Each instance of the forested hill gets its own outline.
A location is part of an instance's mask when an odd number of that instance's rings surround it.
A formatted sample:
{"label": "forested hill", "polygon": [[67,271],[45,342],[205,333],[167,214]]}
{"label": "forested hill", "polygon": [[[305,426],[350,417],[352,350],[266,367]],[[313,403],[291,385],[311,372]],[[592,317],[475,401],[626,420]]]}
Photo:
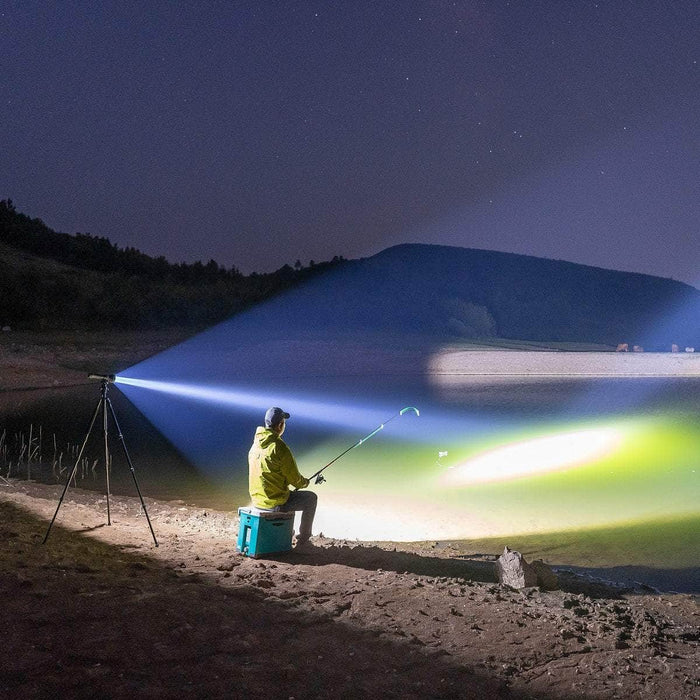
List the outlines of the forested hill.
{"label": "forested hill", "polygon": [[700,347],[700,290],[673,280],[515,254],[433,245],[407,244],[396,246],[365,259],[283,267],[272,273],[247,275],[219,267],[216,262],[172,265],[162,257],[154,259],[134,249],[121,250],[104,238],[56,233],[37,220],[16,212],[10,201],[0,203],[0,324],[27,329],[93,327],[143,328],[210,325],[262,301],[276,297],[275,304],[252,313],[262,329],[265,317],[272,316],[286,328],[333,332],[380,331],[398,338],[418,334],[441,340],[502,338],[531,341],[643,345],[649,349],[671,349],[671,345]]}
{"label": "forested hill", "polygon": [[0,202],[0,325],[16,328],[87,328],[113,326],[122,328],[165,327],[179,325],[199,327],[214,323],[342,263],[342,256],[328,262],[286,265],[274,272],[244,275],[234,268],[226,270],[214,261],[172,264],[163,257],[153,258],[133,248],[121,249],[105,238],[80,233],[73,235],[53,231],[40,220],[18,212],[10,199]]}

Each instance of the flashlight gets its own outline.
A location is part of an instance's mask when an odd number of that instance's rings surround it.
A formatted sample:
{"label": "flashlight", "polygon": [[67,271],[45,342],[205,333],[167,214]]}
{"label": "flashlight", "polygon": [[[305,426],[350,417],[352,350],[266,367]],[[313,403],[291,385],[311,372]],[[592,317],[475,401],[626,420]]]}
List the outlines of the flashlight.
{"label": "flashlight", "polygon": [[88,379],[94,379],[104,381],[110,383],[115,383],[115,375],[111,375],[95,374],[92,373],[88,375]]}

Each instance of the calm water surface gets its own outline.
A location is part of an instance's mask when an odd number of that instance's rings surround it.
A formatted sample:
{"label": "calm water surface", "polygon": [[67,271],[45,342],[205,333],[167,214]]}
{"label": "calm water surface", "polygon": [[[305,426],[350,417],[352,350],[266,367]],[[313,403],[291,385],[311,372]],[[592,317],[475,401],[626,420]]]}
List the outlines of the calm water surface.
{"label": "calm water surface", "polygon": [[[630,525],[629,536],[619,536],[605,549],[610,567],[635,561],[642,566],[636,577],[676,590],[699,591],[700,551],[700,379],[491,380],[457,377],[393,376],[377,378],[370,383],[335,377],[300,386],[291,381],[276,385],[281,404],[293,414],[285,438],[297,457],[302,473],[311,474],[405,406],[418,406],[420,418],[410,414],[394,420],[370,440],[348,453],[327,471],[328,483],[315,487],[320,496],[317,528],[329,536],[398,540],[473,539],[520,534],[524,538],[551,535],[559,541],[590,543],[592,557],[601,558],[600,528]],[[116,384],[109,391],[142,491],[147,496],[231,511],[247,503],[247,451],[263,412],[259,408],[203,402]],[[100,397],[99,384],[71,388],[0,393],[0,428],[6,451],[0,458],[0,475],[18,471],[13,449],[41,428],[44,481],[65,483],[66,471],[57,479],[51,471],[55,445],[69,471],[73,464],[70,450],[81,444]],[[86,476],[78,480],[79,487],[105,491],[101,420],[100,416],[88,439]],[[110,417],[113,493],[135,496],[135,488]],[[514,466],[536,470],[480,482],[480,471],[511,470]],[[607,440],[596,453],[589,449],[601,435]],[[37,463],[32,465],[32,478],[39,478]],[[307,402],[295,407],[296,396]]]}

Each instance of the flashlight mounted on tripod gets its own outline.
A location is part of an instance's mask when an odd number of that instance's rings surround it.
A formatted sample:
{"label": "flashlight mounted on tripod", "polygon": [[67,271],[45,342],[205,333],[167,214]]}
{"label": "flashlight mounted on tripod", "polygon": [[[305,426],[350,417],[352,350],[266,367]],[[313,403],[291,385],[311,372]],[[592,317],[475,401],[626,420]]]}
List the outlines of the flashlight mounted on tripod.
{"label": "flashlight mounted on tripod", "polygon": [[111,374],[111,375],[93,373],[89,373],[87,378],[91,379],[100,380],[107,383],[115,383],[116,375]]}
{"label": "flashlight mounted on tripod", "polygon": [[155,546],[158,547],[158,543],[138,482],[132,461],[126,446],[125,440],[115,412],[108,394],[108,385],[116,382],[116,374],[107,374],[89,373],[88,379],[100,381],[100,398],[95,409],[88,429],[72,470],[69,475],[59,499],[58,503],[43,540],[44,545],[46,543],[69,486],[75,475],[96,421],[100,412],[102,417],[102,430],[104,446],[104,457],[106,488],[107,525],[111,525],[110,501],[110,470],[111,458],[109,449],[108,428],[110,415],[114,425],[133,479]]}

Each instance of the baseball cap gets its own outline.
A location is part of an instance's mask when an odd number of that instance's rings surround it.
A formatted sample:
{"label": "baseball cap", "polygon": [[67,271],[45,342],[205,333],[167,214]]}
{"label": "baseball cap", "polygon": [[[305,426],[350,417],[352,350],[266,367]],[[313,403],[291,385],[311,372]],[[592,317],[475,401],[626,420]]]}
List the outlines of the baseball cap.
{"label": "baseball cap", "polygon": [[290,414],[284,411],[278,407],[272,407],[267,410],[265,417],[265,427],[271,427],[277,425],[284,419],[290,419]]}

